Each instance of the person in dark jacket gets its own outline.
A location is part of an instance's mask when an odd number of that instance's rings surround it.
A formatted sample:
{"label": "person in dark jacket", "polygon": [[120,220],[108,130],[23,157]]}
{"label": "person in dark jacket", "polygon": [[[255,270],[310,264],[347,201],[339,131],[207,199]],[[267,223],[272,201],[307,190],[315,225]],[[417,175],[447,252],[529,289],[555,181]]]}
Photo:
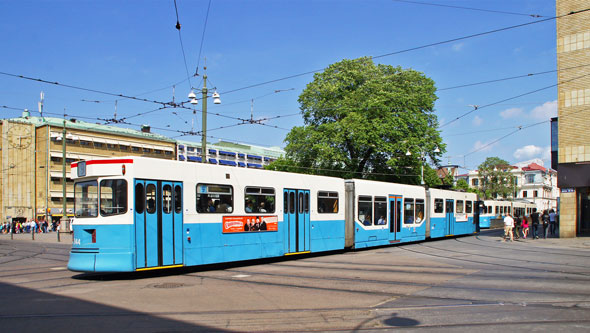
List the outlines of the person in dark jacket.
{"label": "person in dark jacket", "polygon": [[539,223],[539,213],[538,213],[536,208],[533,208],[533,213],[531,213],[532,231],[532,239],[538,239],[538,228],[537,230]]}

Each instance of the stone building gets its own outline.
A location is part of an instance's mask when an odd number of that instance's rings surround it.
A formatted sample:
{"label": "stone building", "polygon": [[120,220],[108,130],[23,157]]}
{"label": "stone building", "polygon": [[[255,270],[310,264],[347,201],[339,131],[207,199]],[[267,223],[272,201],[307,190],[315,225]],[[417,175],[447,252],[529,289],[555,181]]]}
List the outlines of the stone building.
{"label": "stone building", "polygon": [[[2,168],[0,175],[0,221],[11,219],[21,221],[34,218],[43,219],[50,217],[56,221],[63,217],[63,139],[64,119],[44,117],[31,117],[26,110],[20,118],[5,119],[0,122],[0,133],[2,133],[0,161]],[[169,159],[176,159],[176,147],[175,140],[150,132],[147,126],[140,131],[110,126],[94,124],[70,119],[65,121],[66,132],[65,136],[66,154],[65,158],[66,204],[66,216],[73,216],[73,183],[70,176],[70,164],[77,160],[133,155]]]}
{"label": "stone building", "polygon": [[558,100],[557,140],[558,144],[557,154],[558,158],[558,185],[561,190],[560,203],[560,237],[572,237],[590,234],[590,77],[590,11],[575,13],[589,7],[588,0],[556,0],[556,16],[567,15],[556,20],[557,42]]}

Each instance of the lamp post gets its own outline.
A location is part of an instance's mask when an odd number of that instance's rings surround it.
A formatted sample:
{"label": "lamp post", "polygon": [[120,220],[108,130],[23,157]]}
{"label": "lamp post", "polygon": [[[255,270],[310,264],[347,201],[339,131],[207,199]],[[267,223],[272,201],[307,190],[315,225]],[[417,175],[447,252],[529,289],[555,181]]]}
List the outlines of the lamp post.
{"label": "lamp post", "polygon": [[[424,178],[424,165],[425,155],[425,151],[423,147],[418,147],[420,150],[420,154],[421,174],[421,185],[425,185]],[[434,153],[438,153],[441,151],[440,150],[437,145],[433,151]],[[411,156],[412,154],[409,148],[408,149],[406,153],[406,156]]]}
{"label": "lamp post", "polygon": [[[207,80],[206,67],[204,67],[203,81],[202,94],[202,137],[201,154],[202,162],[207,162],[207,101],[208,95]],[[188,96],[191,104],[196,105],[198,104],[198,99],[197,101],[196,95],[192,89]],[[212,96],[214,104],[221,104],[220,97],[216,90],[215,90]]]}

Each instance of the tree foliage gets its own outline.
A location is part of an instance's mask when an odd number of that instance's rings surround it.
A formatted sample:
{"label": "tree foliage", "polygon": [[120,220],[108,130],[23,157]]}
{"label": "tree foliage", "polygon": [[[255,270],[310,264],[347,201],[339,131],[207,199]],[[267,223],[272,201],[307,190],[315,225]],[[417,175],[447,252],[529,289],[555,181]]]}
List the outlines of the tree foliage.
{"label": "tree foliage", "polygon": [[[286,137],[286,156],[270,165],[272,169],[287,170],[350,178],[354,177],[413,183],[420,183],[420,165],[423,153],[424,159],[437,163],[445,147],[437,130],[438,122],[433,110],[436,98],[434,82],[422,73],[409,69],[373,63],[372,59],[366,57],[353,60],[344,60],[331,65],[322,72],[314,74],[314,80],[308,84],[298,99],[304,120],[304,126],[294,127]],[[440,149],[441,153],[433,153],[436,147]],[[408,150],[413,154],[406,156]]]}
{"label": "tree foliage", "polygon": [[478,170],[481,185],[479,189],[480,193],[485,199],[506,198],[512,196],[517,189],[515,182],[515,177],[511,174],[512,166],[506,161],[497,157],[488,157],[483,163],[479,165]]}

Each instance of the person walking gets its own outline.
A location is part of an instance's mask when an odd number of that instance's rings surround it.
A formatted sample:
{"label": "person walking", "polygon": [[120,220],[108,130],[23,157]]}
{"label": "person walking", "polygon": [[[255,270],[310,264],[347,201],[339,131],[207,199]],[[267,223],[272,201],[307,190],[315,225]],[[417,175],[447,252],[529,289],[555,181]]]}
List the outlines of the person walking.
{"label": "person walking", "polygon": [[513,234],[514,220],[508,212],[504,218],[504,230],[505,232],[504,237],[504,241],[506,241],[508,237],[510,237],[510,241],[513,241]]}
{"label": "person walking", "polygon": [[527,219],[525,215],[522,219],[523,238],[524,239],[526,239],[529,233],[529,224]]}
{"label": "person walking", "polygon": [[533,213],[531,213],[530,218],[531,216],[532,231],[532,235],[531,235],[533,240],[539,238],[538,235],[538,228],[537,230],[539,223],[539,213],[537,212],[537,208],[533,208]]}
{"label": "person walking", "polygon": [[549,223],[550,233],[553,237],[555,235],[556,227],[556,214],[554,210],[555,209],[550,209],[549,214]]}
{"label": "person walking", "polygon": [[543,238],[546,239],[549,229],[549,222],[550,218],[547,210],[544,210],[542,215],[541,217],[543,229]]}
{"label": "person walking", "polygon": [[515,216],[514,219],[514,230],[513,228],[514,239],[518,240],[520,237],[522,220],[522,216],[518,217]]}

